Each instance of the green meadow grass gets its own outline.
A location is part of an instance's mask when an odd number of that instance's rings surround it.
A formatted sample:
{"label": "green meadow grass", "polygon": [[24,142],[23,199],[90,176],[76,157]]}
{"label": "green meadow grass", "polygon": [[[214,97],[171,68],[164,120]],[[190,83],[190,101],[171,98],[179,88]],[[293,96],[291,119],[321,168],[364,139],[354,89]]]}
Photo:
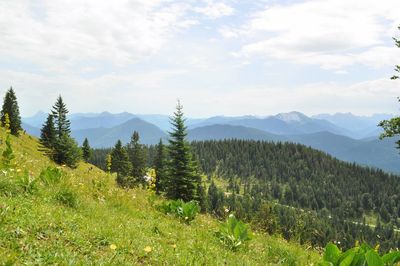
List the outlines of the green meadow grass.
{"label": "green meadow grass", "polygon": [[[41,172],[48,167],[58,167],[38,151],[38,143],[36,139],[27,135],[23,135],[18,138],[12,137],[12,144],[16,157],[14,171],[0,172],[0,265],[44,265],[48,264],[69,265],[315,265],[320,259],[320,255],[316,252],[299,245],[287,242],[279,237],[265,235],[256,232],[248,245],[235,252],[231,251],[222,244],[214,234],[219,229],[220,222],[207,215],[200,215],[188,225],[171,215],[166,215],[156,210],[155,204],[162,202],[163,198],[156,198],[149,192],[142,189],[124,190],[116,187],[114,177],[89,164],[81,163],[76,170],[59,166],[62,175],[59,181],[47,183],[39,178]],[[31,181],[20,182],[20,176],[26,174]],[[33,189],[26,190],[21,187],[27,182]],[[13,194],[7,193],[6,189],[15,190]],[[0,136],[4,140],[5,134],[2,129]]]}

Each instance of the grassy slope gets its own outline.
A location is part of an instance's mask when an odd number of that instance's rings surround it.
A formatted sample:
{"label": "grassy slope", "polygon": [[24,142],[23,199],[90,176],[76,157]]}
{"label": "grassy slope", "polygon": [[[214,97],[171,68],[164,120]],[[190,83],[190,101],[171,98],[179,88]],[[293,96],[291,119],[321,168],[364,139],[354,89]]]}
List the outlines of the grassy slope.
{"label": "grassy slope", "polygon": [[[285,241],[280,238],[256,234],[248,246],[236,252],[232,252],[225,248],[212,234],[218,229],[218,221],[206,215],[201,215],[194,220],[190,226],[181,223],[176,219],[158,212],[152,205],[147,191],[138,189],[127,191],[115,187],[113,177],[90,165],[82,163],[74,170],[62,167],[64,174],[63,179],[59,184],[48,186],[38,182],[36,192],[29,194],[20,192],[12,196],[5,196],[0,187],[0,265],[9,263],[24,264],[59,264],[63,265],[88,264],[112,264],[121,265],[144,264],[157,265],[161,264],[176,265],[280,265],[311,265],[320,259],[316,252],[308,251],[303,247]],[[17,164],[14,173],[0,174],[0,179],[15,178],[17,172],[21,175],[27,168],[32,178],[38,177],[42,169],[48,166],[56,166],[37,150],[38,144],[34,138],[24,135],[18,139],[13,137],[12,142]],[[56,192],[68,189],[76,193],[79,205],[75,208],[63,206],[55,199]],[[1,129],[0,136],[4,140],[5,134]],[[144,250],[147,246],[152,248],[149,253]],[[116,245],[115,251],[109,246]]]}

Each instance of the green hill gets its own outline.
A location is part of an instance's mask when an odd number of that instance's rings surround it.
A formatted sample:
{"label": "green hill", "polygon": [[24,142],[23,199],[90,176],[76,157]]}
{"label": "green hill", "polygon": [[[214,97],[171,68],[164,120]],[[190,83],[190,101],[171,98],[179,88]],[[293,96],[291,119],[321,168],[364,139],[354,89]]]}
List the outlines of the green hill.
{"label": "green hill", "polygon": [[[135,265],[139,264],[152,265],[296,265],[314,264],[320,259],[318,254],[301,246],[287,242],[279,237],[272,237],[257,233],[247,247],[233,252],[224,247],[214,235],[220,223],[207,215],[200,215],[189,226],[181,223],[173,217],[165,215],[155,208],[149,192],[142,189],[124,190],[115,186],[114,177],[89,164],[81,163],[76,170],[54,165],[38,151],[38,141],[28,135],[23,135],[19,138],[11,137],[15,157],[15,165],[12,169],[0,171],[0,264],[10,265],[14,264],[19,265]],[[5,133],[1,129],[0,134],[1,139],[5,139]],[[51,167],[45,174],[40,175],[47,167]],[[156,202],[163,200],[157,197]]]}

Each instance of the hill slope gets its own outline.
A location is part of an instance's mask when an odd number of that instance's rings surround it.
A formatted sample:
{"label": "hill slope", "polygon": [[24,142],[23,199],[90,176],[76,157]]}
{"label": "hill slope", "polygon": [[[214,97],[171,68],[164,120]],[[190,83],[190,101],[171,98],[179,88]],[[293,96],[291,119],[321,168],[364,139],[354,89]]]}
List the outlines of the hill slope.
{"label": "hill slope", "polygon": [[165,138],[166,134],[160,129],[156,126],[138,118],[133,118],[120,125],[109,128],[97,128],[78,130],[72,131],[72,136],[81,144],[86,136],[93,147],[97,148],[102,147],[113,147],[119,138],[123,143],[129,142],[132,135],[133,131],[138,131],[141,137],[140,141],[144,144],[153,144],[158,142],[161,138]]}
{"label": "hill slope", "polygon": [[235,139],[241,139],[264,140],[275,141],[283,139],[283,137],[276,135],[260,130],[252,128],[242,126],[226,125],[211,125],[207,126],[195,128],[188,131],[188,138],[191,140],[201,141],[202,140],[207,140],[214,139],[212,140]]}
{"label": "hill slope", "polygon": [[[92,165],[81,163],[77,169],[58,167],[62,174],[60,179],[39,179],[40,172],[47,167],[57,167],[38,151],[38,143],[36,139],[23,134],[20,138],[12,137],[12,144],[16,158],[16,165],[14,171],[0,171],[0,264],[35,265],[57,264],[62,265],[134,265],[138,264],[155,265],[166,264],[173,265],[263,265],[296,264],[305,265],[315,263],[320,257],[312,251],[306,251],[300,246],[286,242],[280,238],[256,234],[247,249],[232,252],[222,246],[213,234],[218,229],[218,222],[206,215],[201,215],[189,226],[183,224],[174,218],[158,212],[152,204],[147,191],[139,189],[126,191],[115,186],[114,177],[103,172]],[[0,129],[0,137],[4,139],[5,132]],[[43,180],[53,180],[51,185],[47,185]],[[75,200],[75,204],[67,205]],[[21,176],[29,177],[24,180]]]}

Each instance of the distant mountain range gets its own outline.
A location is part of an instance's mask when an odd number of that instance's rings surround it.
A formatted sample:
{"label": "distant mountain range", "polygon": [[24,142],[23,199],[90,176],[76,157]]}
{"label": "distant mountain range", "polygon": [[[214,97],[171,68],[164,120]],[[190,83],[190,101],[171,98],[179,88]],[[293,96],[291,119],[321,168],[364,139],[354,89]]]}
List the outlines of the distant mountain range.
{"label": "distant mountain range", "polygon": [[[189,140],[249,139],[256,140],[290,142],[300,143],[323,151],[343,160],[381,168],[387,171],[400,172],[400,156],[395,148],[394,139],[378,140],[380,129],[376,126],[381,120],[391,118],[391,115],[381,114],[368,117],[356,116],[349,113],[341,113],[333,115],[323,114],[310,117],[298,112],[289,112],[266,117],[246,116],[233,117],[219,116],[202,119],[188,119],[187,124],[189,128],[188,133]],[[119,138],[126,144],[130,139],[131,135],[134,130],[138,131],[141,137],[141,142],[145,144],[155,144],[161,139],[166,140],[169,127],[169,117],[164,115],[145,115],[126,113],[113,114],[106,112],[98,114],[92,113],[87,114],[83,113],[70,115],[72,136],[81,144],[86,136],[93,148],[112,147]],[[23,127],[29,133],[36,136],[40,135],[40,128],[47,116],[44,112],[40,112],[34,116],[23,119]]]}

